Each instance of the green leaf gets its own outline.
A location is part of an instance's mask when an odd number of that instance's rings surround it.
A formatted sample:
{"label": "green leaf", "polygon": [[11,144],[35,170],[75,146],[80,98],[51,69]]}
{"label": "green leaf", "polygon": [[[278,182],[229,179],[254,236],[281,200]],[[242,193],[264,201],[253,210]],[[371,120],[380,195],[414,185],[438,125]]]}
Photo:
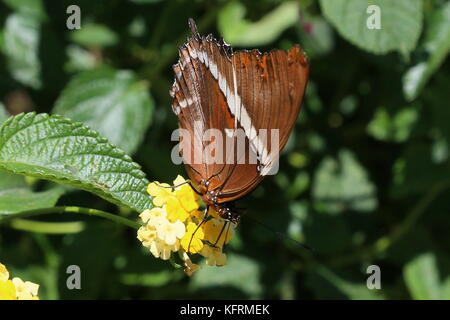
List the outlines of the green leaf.
{"label": "green leaf", "polygon": [[0,171],[0,216],[3,214],[10,214],[30,210],[50,207],[54,206],[59,198],[65,191],[61,188],[56,188],[41,192],[33,192],[27,185],[23,177],[3,171]]}
{"label": "green leaf", "polygon": [[[384,54],[391,51],[398,51],[405,55],[415,48],[422,29],[422,0],[372,0],[368,1],[354,0],[320,0],[321,9],[324,15],[333,25],[337,30],[341,36],[355,45],[367,51],[378,54]],[[369,29],[367,25],[368,20],[374,13],[367,13],[368,5],[376,5],[380,8],[381,20],[381,29]]]}
{"label": "green leaf", "polygon": [[397,112],[396,114],[392,116],[387,112],[385,108],[378,108],[374,116],[374,117],[368,125],[367,130],[370,135],[379,140],[385,141],[402,142],[407,140],[418,116],[416,110],[410,107],[407,107]]}
{"label": "green leaf", "polygon": [[3,0],[4,3],[17,12],[43,21],[46,17],[45,9],[41,0]]}
{"label": "green leaf", "polygon": [[84,71],[92,69],[96,66],[98,62],[95,57],[93,53],[88,50],[76,45],[70,45],[66,47],[66,52],[68,60],[65,64],[65,70],[70,73],[75,72]]}
{"label": "green leaf", "polygon": [[449,276],[443,281],[442,288],[442,299],[446,300],[450,300],[450,276]]}
{"label": "green leaf", "polygon": [[437,267],[435,255],[433,253],[429,252],[417,256],[411,261],[406,264],[403,270],[403,276],[406,284],[413,299],[421,300],[436,299],[441,299],[441,294],[439,276],[439,272]]}
{"label": "green leaf", "polygon": [[12,172],[49,180],[65,184],[91,192],[113,203],[131,208],[139,212],[152,207],[151,199],[146,192],[147,181],[139,165],[133,162],[131,158],[118,148],[112,145],[104,138],[86,126],[55,115],[29,113],[15,116],[6,121],[0,128],[0,167]]}
{"label": "green leaf", "polygon": [[95,24],[87,24],[83,25],[81,29],[75,30],[70,32],[71,40],[83,46],[90,47],[105,47],[115,45],[118,41],[118,37],[115,32],[114,32],[105,25]]}
{"label": "green leaf", "polygon": [[5,214],[11,214],[31,210],[53,207],[64,192],[63,188],[56,188],[41,192],[34,192],[25,188],[16,189],[12,188],[7,190],[0,190],[0,215]]}
{"label": "green leaf", "polygon": [[220,12],[218,18],[218,28],[225,40],[233,45],[240,46],[257,46],[267,44],[277,39],[284,30],[293,25],[298,21],[298,3],[293,1],[285,2],[280,5],[258,21],[253,23],[244,19],[246,11],[245,7],[239,2],[233,1],[226,5]]}
{"label": "green leaf", "polygon": [[450,173],[445,164],[435,164],[432,155],[432,146],[430,141],[415,141],[417,142],[408,144],[403,153],[402,157],[397,160],[393,168],[394,183],[391,188],[392,195],[395,197],[401,197],[410,196],[414,194],[420,195],[426,192],[438,182],[444,183],[450,179]]}
{"label": "green leaf", "polygon": [[309,175],[305,172],[299,172],[294,178],[294,179],[292,183],[286,190],[286,197],[290,199],[294,199],[307,190],[309,186],[310,182]]}
{"label": "green leaf", "polygon": [[9,116],[9,115],[3,104],[0,101],[0,126]]}
{"label": "green leaf", "polygon": [[[50,207],[54,206],[59,198],[65,191],[61,188],[55,188],[42,192],[33,192],[26,183],[24,177],[6,172],[7,171],[0,171],[0,216],[3,214],[10,214],[30,210]],[[0,104],[0,124],[2,124],[9,116],[1,103]]]}
{"label": "green leaf", "polygon": [[332,28],[326,20],[319,16],[305,16],[305,25],[307,25],[309,29],[301,28],[300,33],[300,37],[302,48],[307,52],[309,57],[324,55],[328,53],[333,50],[334,46],[334,36]]}
{"label": "green leaf", "polygon": [[14,79],[24,84],[36,89],[41,88],[41,78],[40,80],[41,67],[38,55],[40,36],[39,32],[40,26],[39,20],[30,15],[18,14],[12,14],[6,19],[4,34],[4,52],[6,56],[8,68]]}
{"label": "green leaf", "polygon": [[450,2],[447,2],[443,7],[437,9],[431,18],[429,24],[424,41],[420,48],[423,53],[424,59],[413,66],[408,70],[403,79],[403,90],[407,99],[412,100],[418,96],[425,85],[434,72],[439,69],[450,51]]}
{"label": "green leaf", "polygon": [[362,167],[352,153],[346,150],[339,152],[339,161],[328,157],[323,160],[316,172],[314,180],[313,191],[313,196],[316,200],[318,205],[322,207],[328,212],[337,213],[349,208],[359,211],[370,211],[375,209],[377,205],[376,192],[375,186],[370,180],[364,167]]}
{"label": "green leaf", "polygon": [[17,175],[12,174],[5,171],[0,171],[0,193],[2,193],[11,189],[22,189],[27,188],[27,185],[25,181],[24,177]]}
{"label": "green leaf", "polygon": [[54,112],[67,117],[76,121],[80,121],[88,125],[110,140],[113,144],[117,145],[127,152],[132,153],[137,149],[150,123],[154,104],[152,99],[149,95],[146,83],[137,80],[135,74],[129,71],[118,71],[107,68],[103,68],[95,70],[88,71],[75,76],[62,93],[55,105]]}
{"label": "green leaf", "polygon": [[191,282],[191,288],[194,290],[207,290],[210,292],[217,290],[221,290],[221,287],[227,288],[231,287],[237,289],[246,294],[249,299],[258,299],[261,295],[262,289],[259,281],[260,271],[258,264],[254,261],[242,256],[234,254],[229,254],[227,263],[223,268],[222,266],[219,273],[216,268],[209,267],[204,265],[201,270],[197,271]]}

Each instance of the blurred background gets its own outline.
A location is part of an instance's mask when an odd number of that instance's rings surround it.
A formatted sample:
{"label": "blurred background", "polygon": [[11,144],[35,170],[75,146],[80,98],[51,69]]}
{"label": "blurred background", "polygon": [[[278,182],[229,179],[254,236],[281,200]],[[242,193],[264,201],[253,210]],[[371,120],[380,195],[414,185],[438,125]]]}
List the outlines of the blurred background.
{"label": "blurred background", "polygon": [[[287,49],[298,42],[310,57],[310,80],[297,125],[282,156],[279,174],[266,179],[254,192],[237,203],[248,210],[228,248],[229,263],[224,268],[205,267],[191,278],[168,263],[154,258],[139,243],[134,230],[101,219],[78,216],[49,215],[0,226],[0,262],[6,264],[12,275],[40,284],[40,299],[182,299],[187,298],[262,299],[450,299],[450,165],[449,161],[450,117],[450,62],[446,58],[450,49],[450,3],[443,0],[395,0],[205,1],[119,0],[101,1],[1,0],[0,8],[0,123],[11,114],[31,111],[57,113],[88,124],[125,150],[142,166],[149,179],[170,182],[179,174],[186,175],[183,167],[172,164],[170,135],[177,126],[168,91],[173,81],[171,65],[177,62],[177,49],[189,36],[187,20],[194,17],[201,33],[224,37],[234,48]],[[67,189],[56,204],[93,207],[137,219],[137,213],[124,210],[86,192]],[[72,264],[80,265],[82,272],[82,290],[68,290],[66,268]],[[381,271],[381,289],[369,290],[366,285],[369,265],[378,265]],[[25,178],[25,183],[34,191],[47,190],[52,183]],[[80,8],[81,28],[76,30],[76,19],[67,8],[75,4]],[[5,173],[0,173],[0,211],[9,200],[2,195],[2,183]],[[306,243],[315,248],[314,254],[302,248],[286,237]],[[381,29],[377,29],[377,8],[366,11],[369,4],[379,5]],[[271,227],[271,231],[256,223],[255,219]]]}

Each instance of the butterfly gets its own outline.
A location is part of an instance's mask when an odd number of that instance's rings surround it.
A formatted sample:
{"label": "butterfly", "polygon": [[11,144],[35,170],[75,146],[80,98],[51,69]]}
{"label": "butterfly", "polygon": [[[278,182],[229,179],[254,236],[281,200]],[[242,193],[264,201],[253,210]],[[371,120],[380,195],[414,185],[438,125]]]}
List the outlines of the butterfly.
{"label": "butterfly", "polygon": [[202,198],[206,205],[206,214],[211,206],[226,221],[238,223],[240,215],[233,202],[255,189],[260,183],[278,165],[278,156],[285,146],[297,119],[308,80],[309,67],[307,58],[300,46],[295,45],[288,51],[276,50],[261,54],[258,50],[243,50],[234,52],[230,45],[226,44],[223,39],[217,40],[211,35],[203,36],[198,33],[194,20],[188,19],[192,35],[179,49],[179,60],[173,67],[175,78],[170,94],[173,99],[172,108],[179,121],[179,129],[186,135],[180,135],[179,151],[190,179],[191,186]]}

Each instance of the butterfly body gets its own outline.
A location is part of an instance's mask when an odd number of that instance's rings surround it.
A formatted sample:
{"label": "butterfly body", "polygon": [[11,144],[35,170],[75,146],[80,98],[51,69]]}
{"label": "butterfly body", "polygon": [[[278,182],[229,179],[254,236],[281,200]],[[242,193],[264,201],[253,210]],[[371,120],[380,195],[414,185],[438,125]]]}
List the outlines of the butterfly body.
{"label": "butterfly body", "polygon": [[299,112],[308,77],[308,65],[306,57],[299,46],[293,46],[289,51],[275,50],[262,54],[257,50],[233,52],[230,46],[222,40],[216,40],[211,35],[201,36],[198,32],[192,19],[189,22],[193,35],[180,49],[180,57],[178,63],[173,66],[175,81],[170,93],[174,99],[172,109],[179,119],[179,128],[188,133],[180,139],[180,151],[188,174],[196,189],[207,205],[213,207],[223,219],[235,222],[239,221],[239,214],[231,202],[251,192],[277,165],[278,155],[284,147],[293,128]]}

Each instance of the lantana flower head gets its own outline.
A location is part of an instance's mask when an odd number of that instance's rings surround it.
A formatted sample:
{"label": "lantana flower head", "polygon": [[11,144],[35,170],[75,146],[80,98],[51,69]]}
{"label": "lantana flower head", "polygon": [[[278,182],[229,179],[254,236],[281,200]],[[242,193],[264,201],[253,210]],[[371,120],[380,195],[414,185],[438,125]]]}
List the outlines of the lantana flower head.
{"label": "lantana flower head", "polygon": [[17,277],[9,279],[10,275],[4,264],[0,263],[0,300],[39,300],[38,293],[39,285],[29,281],[24,281]]}
{"label": "lantana flower head", "polygon": [[201,199],[183,177],[178,176],[171,185],[155,181],[149,184],[147,191],[153,198],[154,208],[144,211],[140,215],[143,225],[138,231],[138,239],[142,242],[143,246],[147,247],[154,257],[166,260],[171,259],[174,252],[178,252],[183,261],[185,273],[190,276],[201,267],[192,262],[190,255],[198,254],[206,258],[206,264],[212,266],[224,266],[227,260],[226,255],[223,251],[223,246],[231,240],[234,230],[234,225],[222,219],[213,208],[209,208],[207,220],[205,219],[204,206]]}

